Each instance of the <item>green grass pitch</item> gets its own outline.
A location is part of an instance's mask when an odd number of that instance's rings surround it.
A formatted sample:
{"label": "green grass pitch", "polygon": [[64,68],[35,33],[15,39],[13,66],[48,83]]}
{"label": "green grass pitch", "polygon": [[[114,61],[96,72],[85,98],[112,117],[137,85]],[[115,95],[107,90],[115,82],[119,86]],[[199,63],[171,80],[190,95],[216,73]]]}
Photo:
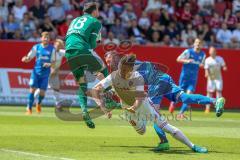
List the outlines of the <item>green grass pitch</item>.
{"label": "green grass pitch", "polygon": [[[152,126],[148,125],[146,134],[142,136],[137,134],[131,126],[126,122],[119,118],[120,110],[113,111],[114,116],[110,121],[103,116],[94,120],[97,128],[93,129],[87,128],[83,122],[68,122],[59,120],[55,115],[53,108],[43,108],[43,112],[40,116],[35,113],[31,116],[24,116],[25,107],[8,107],[0,106],[0,159],[3,160],[75,160],[118,160],[122,159],[131,160],[177,160],[181,159],[186,160],[240,160],[240,114],[237,112],[227,112],[220,118],[215,117],[214,113],[206,115],[201,111],[194,111],[192,114],[192,121],[170,121],[170,123],[180,128],[194,143],[207,147],[209,150],[209,154],[202,154],[194,153],[185,146],[174,139],[168,134],[171,148],[169,151],[161,152],[153,152],[153,147],[157,145],[158,139],[154,131]],[[78,108],[73,111],[79,112]]]}

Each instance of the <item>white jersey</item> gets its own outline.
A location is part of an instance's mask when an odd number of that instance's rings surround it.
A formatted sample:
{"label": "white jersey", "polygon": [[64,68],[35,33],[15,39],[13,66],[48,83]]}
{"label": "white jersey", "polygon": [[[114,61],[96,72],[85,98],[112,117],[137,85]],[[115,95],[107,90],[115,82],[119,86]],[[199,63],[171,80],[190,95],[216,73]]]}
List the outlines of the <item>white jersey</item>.
{"label": "white jersey", "polygon": [[103,80],[99,82],[105,89],[109,87],[110,86],[112,86],[118,95],[125,104],[131,106],[135,101],[136,96],[142,93],[143,95],[144,91],[144,80],[140,73],[136,71],[134,71],[129,79],[122,79],[118,71],[114,71]]}
{"label": "white jersey", "polygon": [[54,69],[59,69],[61,65],[62,61],[63,58],[65,54],[65,50],[61,49],[60,50],[56,52],[55,59],[55,64],[53,68]]}
{"label": "white jersey", "polygon": [[205,64],[204,68],[207,69],[208,69],[209,73],[209,78],[212,80],[222,80],[221,68],[224,66],[225,66],[225,62],[223,58],[219,56],[214,57],[216,58],[209,57],[205,60]]}

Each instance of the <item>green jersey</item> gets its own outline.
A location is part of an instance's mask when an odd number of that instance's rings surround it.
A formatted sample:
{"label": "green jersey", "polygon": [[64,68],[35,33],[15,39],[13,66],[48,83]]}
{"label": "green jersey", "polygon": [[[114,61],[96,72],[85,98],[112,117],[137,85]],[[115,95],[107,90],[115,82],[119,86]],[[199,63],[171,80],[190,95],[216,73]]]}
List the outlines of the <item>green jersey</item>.
{"label": "green jersey", "polygon": [[75,18],[71,23],[68,30],[66,37],[66,50],[75,49],[85,50],[92,49],[96,48],[97,44],[96,40],[98,36],[102,26],[100,22],[97,18],[95,18],[89,14],[84,14],[83,16]]}

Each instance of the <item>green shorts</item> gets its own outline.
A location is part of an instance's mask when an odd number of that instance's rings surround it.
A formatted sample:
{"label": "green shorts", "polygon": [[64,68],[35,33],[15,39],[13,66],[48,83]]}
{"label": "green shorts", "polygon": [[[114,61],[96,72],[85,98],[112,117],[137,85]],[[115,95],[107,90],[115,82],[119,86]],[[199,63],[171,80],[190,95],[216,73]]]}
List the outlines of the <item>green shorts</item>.
{"label": "green shorts", "polygon": [[76,80],[79,82],[80,78],[85,76],[84,75],[85,71],[90,71],[88,72],[94,73],[102,71],[106,67],[104,63],[100,57],[92,50],[83,50],[73,49],[71,50],[67,50],[65,56],[67,59],[68,64]]}

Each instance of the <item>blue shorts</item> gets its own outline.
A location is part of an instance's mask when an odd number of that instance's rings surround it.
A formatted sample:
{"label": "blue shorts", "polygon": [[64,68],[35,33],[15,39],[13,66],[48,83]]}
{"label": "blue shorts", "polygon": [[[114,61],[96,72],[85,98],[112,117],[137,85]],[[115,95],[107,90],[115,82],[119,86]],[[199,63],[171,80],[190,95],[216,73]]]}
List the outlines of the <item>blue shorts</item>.
{"label": "blue shorts", "polygon": [[148,93],[149,97],[153,103],[154,104],[160,104],[162,100],[163,96],[171,101],[177,102],[176,101],[178,96],[183,90],[175,84],[173,80],[168,74],[164,74],[157,78],[155,84],[151,84],[149,87]]}
{"label": "blue shorts", "polygon": [[30,78],[29,85],[31,88],[38,88],[45,91],[47,90],[48,84],[49,75],[47,75],[41,76],[37,74],[33,71],[31,74]]}
{"label": "blue shorts", "polygon": [[192,93],[195,92],[197,81],[198,80],[193,80],[189,79],[191,80],[183,78],[180,77],[179,83],[179,87],[180,87],[185,91],[191,91]]}

